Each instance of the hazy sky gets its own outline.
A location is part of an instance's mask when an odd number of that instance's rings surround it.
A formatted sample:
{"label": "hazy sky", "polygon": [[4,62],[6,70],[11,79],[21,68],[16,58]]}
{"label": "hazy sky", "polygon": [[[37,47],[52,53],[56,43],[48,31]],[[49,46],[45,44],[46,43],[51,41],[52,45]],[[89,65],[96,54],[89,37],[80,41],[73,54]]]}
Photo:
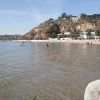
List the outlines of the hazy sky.
{"label": "hazy sky", "polygon": [[66,12],[67,14],[80,15],[81,13],[92,14],[96,13],[100,14],[100,0],[0,0],[0,34],[24,34],[33,28],[33,27],[38,25],[39,23],[44,21],[50,18],[56,18],[62,14],[60,13]]}

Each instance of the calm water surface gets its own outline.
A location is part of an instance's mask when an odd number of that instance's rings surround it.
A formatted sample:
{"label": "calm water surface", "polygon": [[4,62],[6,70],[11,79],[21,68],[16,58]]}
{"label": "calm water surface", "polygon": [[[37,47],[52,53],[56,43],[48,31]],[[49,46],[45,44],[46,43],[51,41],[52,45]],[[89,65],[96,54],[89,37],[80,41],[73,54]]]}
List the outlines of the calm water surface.
{"label": "calm water surface", "polygon": [[99,45],[88,46],[84,44],[77,44],[57,43],[50,43],[50,45],[47,49],[46,44],[47,43],[39,43],[39,47],[37,43],[26,42],[25,46],[20,46],[22,42],[0,42],[0,100],[32,100],[34,96],[38,96],[36,100],[83,100],[83,99],[85,88],[89,82],[100,78],[100,45]]}

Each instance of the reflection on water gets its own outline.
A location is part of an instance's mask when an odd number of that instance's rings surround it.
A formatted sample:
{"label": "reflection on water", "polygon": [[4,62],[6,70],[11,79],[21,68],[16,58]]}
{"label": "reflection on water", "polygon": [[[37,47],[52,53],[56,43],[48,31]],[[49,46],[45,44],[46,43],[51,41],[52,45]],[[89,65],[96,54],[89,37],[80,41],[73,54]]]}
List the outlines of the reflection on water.
{"label": "reflection on water", "polygon": [[100,78],[100,63],[99,65],[100,59],[100,46],[98,45],[88,46],[84,44],[77,44],[57,43],[50,43],[49,47],[46,46],[46,43],[39,43],[39,47],[37,43],[30,43],[32,42],[27,43],[23,46],[20,46],[21,42],[0,42],[0,100],[32,100],[33,97],[38,96],[36,97],[37,99],[35,100],[83,100],[84,91],[86,86],[90,81],[95,80]]}

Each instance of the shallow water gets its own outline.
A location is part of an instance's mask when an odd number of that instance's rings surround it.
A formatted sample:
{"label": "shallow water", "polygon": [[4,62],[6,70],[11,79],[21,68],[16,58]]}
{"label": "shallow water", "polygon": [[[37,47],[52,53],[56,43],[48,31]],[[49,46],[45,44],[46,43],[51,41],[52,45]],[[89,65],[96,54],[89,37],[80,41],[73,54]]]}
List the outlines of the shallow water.
{"label": "shallow water", "polygon": [[0,100],[31,100],[36,96],[37,96],[36,100],[83,100],[83,99],[85,88],[89,82],[100,78],[100,45],[93,45],[92,47],[84,44],[77,44],[57,43],[50,43],[49,47],[46,47],[46,43],[35,43],[28,42],[23,46],[21,46],[21,42],[0,42]]}

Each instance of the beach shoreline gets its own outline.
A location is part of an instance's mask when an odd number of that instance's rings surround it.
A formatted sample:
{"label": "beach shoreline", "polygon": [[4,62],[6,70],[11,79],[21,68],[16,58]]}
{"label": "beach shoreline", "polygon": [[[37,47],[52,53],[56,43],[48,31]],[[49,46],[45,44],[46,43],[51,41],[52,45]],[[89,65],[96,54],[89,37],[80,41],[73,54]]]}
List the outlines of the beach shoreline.
{"label": "beach shoreline", "polygon": [[42,43],[46,42],[50,43],[54,42],[57,43],[55,42],[59,43],[61,42],[64,43],[71,43],[84,44],[92,44],[90,43],[95,44],[100,44],[100,40],[70,40],[72,39],[68,40],[61,40],[53,39],[51,40],[14,40],[12,41],[23,42],[37,42],[41,43],[42,41]]}

